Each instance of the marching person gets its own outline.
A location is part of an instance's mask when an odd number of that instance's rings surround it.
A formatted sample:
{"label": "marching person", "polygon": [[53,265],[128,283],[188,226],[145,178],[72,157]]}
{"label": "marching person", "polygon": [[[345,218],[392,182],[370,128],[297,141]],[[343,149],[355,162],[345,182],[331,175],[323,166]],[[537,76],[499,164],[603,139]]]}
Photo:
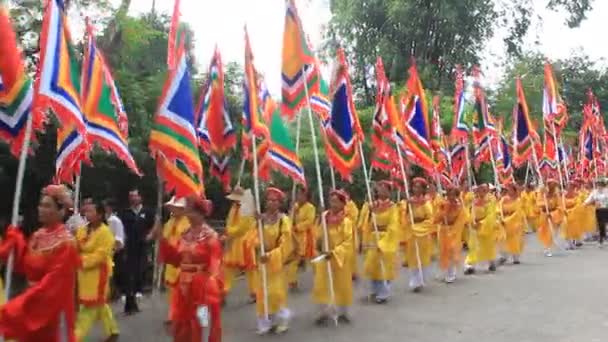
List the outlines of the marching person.
{"label": "marching person", "polygon": [[[257,328],[257,333],[261,335],[267,334],[273,330],[277,333],[285,333],[288,329],[291,313],[287,306],[286,274],[287,270],[286,262],[290,259],[295,252],[292,241],[292,234],[291,219],[280,210],[285,200],[285,192],[275,187],[268,187],[265,192],[266,202],[264,213],[257,215],[262,224],[263,239],[262,243],[257,234],[254,244],[259,251],[260,243],[264,244],[264,253],[257,258],[258,262],[266,266],[266,289],[263,288],[264,282],[262,272],[258,272],[260,278],[256,283],[257,287],[256,296]],[[267,318],[265,314],[265,293],[268,306]]]}
{"label": "marching person", "polygon": [[108,198],[103,201],[103,204],[105,212],[105,218],[109,228],[113,234],[115,242],[114,251],[120,251],[124,246],[125,239],[124,236],[124,226],[122,222],[115,213],[116,203],[114,199]]}
{"label": "marching person", "polygon": [[24,273],[30,285],[24,292],[6,302],[0,309],[0,335],[6,338],[26,342],[75,342],[74,328],[75,316],[75,295],[76,275],[80,262],[75,240],[64,224],[72,207],[71,192],[61,185],[49,185],[43,189],[38,208],[38,219],[42,226],[27,241],[20,230],[13,227],[9,228],[0,246],[0,258],[6,260],[12,251],[14,255],[14,271]]}
{"label": "marching person", "polygon": [[544,195],[540,192],[537,204],[540,210],[540,213],[538,217],[538,231],[537,229],[538,238],[544,247],[544,253],[546,257],[551,257],[552,253],[551,249],[554,244],[553,230],[557,230],[562,222],[561,203],[561,199],[557,189],[559,182],[554,179],[549,179],[547,182],[547,189]]}
{"label": "marching person", "polygon": [[565,214],[565,219],[561,229],[562,236],[567,242],[566,250],[572,250],[577,248],[577,244],[582,238],[582,224],[585,206],[583,204],[584,199],[582,199],[578,190],[578,185],[576,180],[572,180],[567,184],[564,199],[565,206],[564,210]]}
{"label": "marching person", "polygon": [[345,214],[351,221],[353,240],[352,246],[354,251],[351,254],[351,268],[353,281],[357,281],[359,276],[358,257],[361,245],[361,233],[359,229],[358,221],[359,217],[359,209],[356,204],[347,193],[348,197],[348,200],[345,207]]}
{"label": "marching person", "polygon": [[254,199],[250,189],[244,189],[237,187],[226,198],[233,202],[226,220],[226,224],[224,262],[224,286],[225,296],[229,293],[233,286],[234,279],[241,272],[245,273],[251,303],[255,302],[255,296],[257,276],[257,267],[255,257],[255,250],[253,246],[250,242],[257,232],[255,217],[255,208]]}
{"label": "marching person", "polygon": [[298,290],[298,268],[304,268],[307,262],[315,256],[315,237],[314,235],[316,215],[316,209],[310,200],[310,193],[308,189],[304,187],[300,187],[297,192],[296,197],[296,202],[292,208],[293,228],[293,232],[296,244],[296,253],[293,254],[293,260],[288,261],[287,275],[287,279],[290,290]]}
{"label": "marching person", "polygon": [[502,265],[511,257],[514,264],[520,264],[520,256],[523,252],[524,238],[524,231],[525,213],[522,204],[523,200],[518,193],[517,184],[511,182],[506,187],[506,194],[500,199],[499,208],[502,213],[501,223],[504,229],[506,235],[506,239],[503,245],[503,254],[500,259]]}
{"label": "marching person", "polygon": [[496,271],[496,267],[495,260],[497,256],[497,232],[499,228],[496,215],[496,205],[494,197],[489,195],[489,188],[487,184],[481,184],[475,190],[475,198],[472,205],[473,227],[477,234],[471,239],[475,240],[475,244],[469,248],[465,262],[465,274],[474,274],[476,266],[486,267],[491,272]]}
{"label": "marching person", "polygon": [[[162,232],[163,237],[167,243],[174,247],[177,247],[183,233],[191,226],[187,216],[185,215],[186,205],[186,199],[173,196],[165,205],[170,214],[170,219],[163,225]],[[164,272],[164,283],[167,290],[167,298],[169,305],[168,319],[166,320],[165,324],[170,326],[173,319],[174,313],[173,311],[174,307],[171,303],[173,297],[172,293],[176,287],[180,272],[179,268],[171,264],[166,264]]]}
{"label": "marching person", "polygon": [[117,341],[119,333],[118,325],[108,304],[109,288],[110,279],[112,274],[113,264],[112,258],[115,245],[115,237],[105,221],[106,210],[102,202],[93,201],[83,207],[87,225],[76,229],[76,240],[80,254],[81,264],[78,274],[78,295],[80,307],[77,317],[75,334],[78,341],[82,341],[87,335],[94,322],[101,320],[106,338],[106,342]]}
{"label": "marching person", "polygon": [[[222,338],[221,307],[223,290],[222,277],[222,248],[218,234],[207,224],[206,219],[212,213],[212,203],[201,196],[191,195],[186,198],[184,213],[188,220],[189,226],[180,237],[176,244],[172,244],[167,238],[160,237],[159,259],[164,263],[179,268],[177,283],[172,292],[171,309],[173,316],[171,334],[175,342],[188,342],[199,341],[220,342]],[[150,233],[149,238],[159,238],[161,234],[155,229]],[[206,334],[209,338],[203,339]]]}
{"label": "marching person", "polygon": [[403,210],[402,223],[401,223],[404,228],[404,236],[407,246],[406,257],[408,268],[410,272],[409,279],[409,286],[412,291],[417,292],[421,291],[425,283],[426,274],[431,263],[431,259],[434,249],[431,234],[435,232],[433,221],[432,205],[431,200],[426,194],[426,189],[429,183],[423,178],[417,177],[412,179],[412,193]]}
{"label": "marching person", "polygon": [[395,263],[399,240],[399,208],[392,202],[391,197],[392,181],[385,180],[377,183],[376,188],[377,199],[371,204],[366,202],[362,207],[360,215],[360,222],[365,253],[364,264],[364,273],[371,283],[370,299],[379,304],[387,303],[391,295],[391,283],[396,277]]}
{"label": "marching person", "polygon": [[439,203],[435,215],[435,223],[439,225],[438,235],[440,247],[439,264],[440,268],[445,274],[444,281],[447,283],[453,283],[456,279],[457,270],[462,258],[462,237],[465,226],[469,219],[469,214],[461,199],[459,187],[448,187],[446,194],[446,198]]}
{"label": "marching person", "polygon": [[598,189],[594,190],[584,202],[585,205],[595,205],[595,215],[597,223],[597,227],[599,234],[599,242],[600,248],[603,248],[603,244],[606,237],[606,224],[608,224],[608,183],[603,179],[598,182]]}
{"label": "marching person", "polygon": [[[352,222],[345,212],[345,205],[349,197],[344,190],[331,190],[329,198],[329,209],[322,214],[326,224],[329,249],[325,250],[323,226],[322,221],[317,228],[317,248],[321,253],[321,260],[313,264],[314,270],[314,285],[312,293],[314,302],[321,306],[320,313],[316,323],[320,325],[326,324],[335,313],[339,323],[350,323],[351,319],[348,310],[353,301],[352,271],[351,269],[353,234]],[[330,287],[327,262],[330,262],[333,281],[333,290],[335,297],[333,303],[330,293]],[[331,312],[334,308],[338,312]]]}

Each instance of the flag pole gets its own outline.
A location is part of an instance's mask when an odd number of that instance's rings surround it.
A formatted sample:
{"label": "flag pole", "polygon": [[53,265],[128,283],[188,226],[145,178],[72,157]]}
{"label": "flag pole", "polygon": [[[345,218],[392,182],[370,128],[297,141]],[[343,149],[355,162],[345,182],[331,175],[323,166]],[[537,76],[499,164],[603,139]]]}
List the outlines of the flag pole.
{"label": "flag pole", "polygon": [[[405,169],[404,162],[400,146],[397,146],[397,152],[401,171],[404,184],[407,206],[411,226],[413,227],[414,223],[413,212],[411,205],[411,199],[409,191],[409,185],[406,174]],[[417,263],[422,285],[423,285],[424,287],[425,283],[423,275],[422,266],[420,255],[419,246],[417,240],[414,240]]]}
{"label": "flag pole", "polygon": [[[161,227],[162,223],[162,215],[163,193],[163,181],[161,177],[157,173],[157,198],[155,218],[155,227]],[[159,254],[159,244],[157,241],[154,245],[154,268],[153,273],[154,277],[153,282],[153,288],[160,290],[162,282],[162,276],[163,264],[157,262]]]}
{"label": "flag pole", "polygon": [[239,171],[236,184],[235,187],[237,187],[237,188],[241,186],[241,182],[244,171],[246,160],[247,159],[243,158],[240,164]]}
{"label": "flag pole", "polygon": [[560,141],[559,143],[561,147],[563,156],[562,157],[562,166],[564,169],[564,178],[568,184],[569,182],[569,172],[567,168],[566,157],[566,153],[562,138],[560,135]]}
{"label": "flag pole", "polygon": [[[296,133],[295,152],[297,156],[299,153],[300,140],[301,132],[301,120],[302,114],[298,113],[297,118],[296,129]],[[294,181],[292,184],[291,201],[290,206],[291,204],[292,208],[295,202],[296,196],[297,183]],[[302,169],[304,173],[304,168],[302,168]]]}
{"label": "flag pole", "polygon": [[[252,133],[252,145],[253,171],[254,191],[256,210],[256,216],[260,216],[261,210],[259,188],[259,181],[256,136]],[[260,267],[262,279],[263,301],[264,319],[269,320],[269,311],[267,279],[267,268],[265,263],[260,262],[259,268]],[[257,225],[260,248],[260,254],[263,258],[266,254],[264,243],[263,224],[261,218],[257,217]]]}
{"label": "flag pole", "polygon": [[[322,178],[320,166],[319,156],[312,111],[310,104],[308,86],[305,71],[303,67],[302,72],[304,79],[304,86],[307,105],[309,124],[311,135],[316,172],[319,197],[319,204],[321,211],[321,220],[323,232],[323,243],[324,253],[329,253],[329,240],[326,217],[324,213],[325,211],[325,204],[324,199]],[[338,325],[336,308],[334,282],[332,268],[330,260],[325,260],[328,276],[330,300],[332,309],[332,313],[335,324]]]}

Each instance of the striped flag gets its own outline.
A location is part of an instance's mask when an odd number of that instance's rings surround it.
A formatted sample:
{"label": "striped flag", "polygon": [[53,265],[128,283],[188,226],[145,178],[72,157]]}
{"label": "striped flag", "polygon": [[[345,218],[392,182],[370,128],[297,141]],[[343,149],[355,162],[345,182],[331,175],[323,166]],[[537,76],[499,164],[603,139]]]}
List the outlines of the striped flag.
{"label": "striped flag", "polygon": [[82,110],[79,79],[81,75],[80,65],[77,59],[77,52],[72,44],[67,18],[64,12],[63,1],[59,0],[47,0],[42,26],[40,60],[39,71],[35,86],[34,111],[45,111],[48,107],[53,110],[63,126],[73,126],[86,140],[86,127]]}
{"label": "striped flag", "polygon": [[468,140],[469,134],[469,126],[466,120],[464,110],[465,103],[464,92],[464,78],[463,71],[460,65],[458,65],[456,71],[455,91],[454,100],[454,115],[453,126],[450,134],[453,139],[458,140]]}
{"label": "striped flag", "polygon": [[201,193],[203,189],[202,166],[198,149],[197,137],[194,125],[194,108],[190,83],[190,79],[185,50],[183,44],[178,51],[178,60],[175,68],[170,71],[161,96],[159,100],[159,105],[150,136],[149,147],[152,155],[156,160],[160,175],[168,173],[162,169],[167,163],[176,168],[181,164],[186,173],[199,180],[196,188],[184,187],[189,183],[179,182],[171,178],[165,178],[167,192],[175,191],[175,196],[182,197]]}
{"label": "striped flag", "polygon": [[286,11],[283,40],[282,57],[282,102],[281,109],[282,115],[286,116],[290,120],[294,118],[298,110],[307,103],[306,89],[309,97],[313,94],[319,92],[319,72],[315,66],[316,62],[312,51],[307,41],[295,4],[294,0],[286,0]]}
{"label": "striped flag", "polygon": [[174,0],[174,7],[170,25],[168,40],[168,49],[167,60],[168,68],[172,69],[176,67],[178,50],[184,36],[180,30],[180,0]]}
{"label": "striped flag", "polygon": [[394,139],[393,129],[390,117],[394,117],[398,116],[394,103],[394,99],[391,93],[391,88],[389,80],[386,76],[385,71],[381,57],[377,57],[376,66],[376,85],[377,89],[375,110],[372,122],[372,143],[374,147],[372,150],[371,164],[374,169],[390,172],[394,166],[394,162],[396,155],[396,147]]}
{"label": "striped flag", "polygon": [[519,166],[528,160],[533,152],[533,148],[536,148],[535,145],[539,138],[533,125],[530,119],[528,108],[520,77],[516,79],[516,88],[517,102],[513,111],[513,120],[514,124],[513,128],[514,150],[514,157],[513,157],[515,166]]}
{"label": "striped flag", "polygon": [[[10,147],[10,151],[17,158],[22,150],[25,137],[25,130],[28,117],[32,114],[32,128],[34,132],[43,129],[44,116],[42,111],[32,111],[33,90],[32,81],[27,75],[21,52],[17,45],[17,39],[11,23],[8,9],[0,3],[0,140],[5,141]],[[32,134],[30,139],[35,140],[36,134]]]}
{"label": "striped flag", "polygon": [[224,76],[223,67],[220,54],[217,46],[210,64],[207,81],[203,87],[202,92],[197,111],[198,115],[197,131],[198,131],[200,145],[205,153],[209,155],[211,162],[211,174],[219,179],[226,191],[230,189],[231,176],[229,167],[230,155],[230,151],[236,146],[236,135],[227,108],[227,104],[224,92]]}
{"label": "striped flag", "polygon": [[128,126],[126,115],[113,78],[100,50],[97,48],[92,27],[87,19],[87,43],[84,52],[81,96],[87,128],[87,138],[90,143],[96,143],[107,152],[113,152],[120,159],[136,174],[141,174],[128,148],[127,136],[121,126]]}
{"label": "striped flag", "polygon": [[72,127],[66,126],[60,126],[57,131],[57,153],[55,163],[56,169],[55,182],[61,182],[70,184],[74,183],[75,177],[81,173],[81,162],[89,163],[89,146],[85,137],[77,130]]}

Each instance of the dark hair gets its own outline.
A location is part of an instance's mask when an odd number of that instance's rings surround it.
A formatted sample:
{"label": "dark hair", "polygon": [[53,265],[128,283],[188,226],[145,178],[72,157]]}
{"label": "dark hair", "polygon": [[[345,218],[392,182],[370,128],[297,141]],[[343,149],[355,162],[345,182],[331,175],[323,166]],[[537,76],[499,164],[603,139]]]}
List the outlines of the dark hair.
{"label": "dark hair", "polygon": [[103,200],[103,205],[107,207],[110,207],[112,210],[116,208],[116,200],[113,198],[105,198],[107,199]]}
{"label": "dark hair", "polygon": [[97,214],[101,216],[101,222],[106,223],[107,223],[105,217],[105,209],[104,202],[99,200],[93,199],[92,198],[90,203],[87,204],[93,205],[95,210]]}

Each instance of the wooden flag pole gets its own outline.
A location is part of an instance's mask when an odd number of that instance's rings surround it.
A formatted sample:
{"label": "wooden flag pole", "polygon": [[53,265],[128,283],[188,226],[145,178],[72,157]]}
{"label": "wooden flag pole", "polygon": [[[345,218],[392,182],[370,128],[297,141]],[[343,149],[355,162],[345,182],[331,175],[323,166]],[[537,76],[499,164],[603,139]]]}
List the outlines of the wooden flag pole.
{"label": "wooden flag pole", "polygon": [[[296,129],[296,133],[295,152],[297,156],[299,152],[300,141],[301,131],[301,120],[302,114],[298,113],[297,118]],[[291,200],[291,201],[290,205],[295,208],[294,206],[296,198],[297,183],[294,181],[292,185]],[[302,168],[303,172],[305,172],[304,168]],[[295,215],[295,211],[294,213],[291,215]]]}
{"label": "wooden flag pole", "polygon": [[[301,69],[305,79],[304,84],[305,93],[307,104],[309,124],[311,135],[316,172],[319,197],[319,204],[321,211],[321,220],[323,232],[323,243],[324,253],[329,253],[329,237],[325,213],[325,204],[324,199],[322,178],[320,166],[318,146],[317,146],[313,115],[311,107],[305,70]],[[328,276],[330,300],[332,308],[332,315],[335,323],[337,326],[337,312],[336,308],[334,282],[332,268],[330,260],[325,260]]]}
{"label": "wooden flag pole", "polygon": [[[160,290],[162,282],[162,278],[163,264],[157,262],[159,254],[159,244],[157,240],[154,245],[154,258],[153,283],[153,288]],[[155,218],[155,227],[162,227],[162,209],[164,189],[163,188],[163,181],[159,174],[157,177],[157,198]],[[162,235],[162,228],[159,228],[161,232]]]}
{"label": "wooden flag pole", "polygon": [[239,169],[239,171],[236,184],[235,187],[237,188],[241,186],[242,177],[243,175],[246,162],[246,160],[244,157],[241,161]]}
{"label": "wooden flag pole", "polygon": [[[256,210],[257,224],[260,247],[260,254],[263,258],[266,254],[264,243],[263,227],[263,223],[259,216],[261,214],[261,210],[259,188],[259,183],[258,166],[256,136],[252,133],[252,147],[253,169],[254,191]],[[264,317],[266,321],[269,319],[269,311],[267,277],[267,268],[265,263],[260,262],[259,265],[262,278],[263,302]]]}

